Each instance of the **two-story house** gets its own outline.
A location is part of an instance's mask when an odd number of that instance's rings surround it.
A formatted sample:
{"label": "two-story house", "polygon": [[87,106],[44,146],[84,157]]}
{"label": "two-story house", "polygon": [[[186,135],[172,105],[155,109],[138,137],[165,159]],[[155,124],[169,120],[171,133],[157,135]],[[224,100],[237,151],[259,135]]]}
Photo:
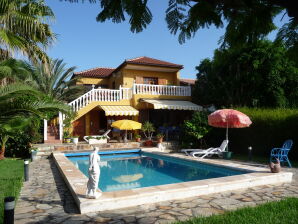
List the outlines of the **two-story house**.
{"label": "two-story house", "polygon": [[81,137],[87,135],[97,135],[104,130],[109,129],[112,122],[121,119],[131,119],[142,123],[147,120],[153,123],[156,128],[163,126],[179,126],[186,119],[190,117],[191,113],[202,109],[202,107],[191,102],[191,87],[184,84],[180,85],[179,71],[184,67],[181,65],[146,57],[140,57],[126,60],[116,68],[108,68],[100,67],[74,73],[72,77],[80,77],[78,85],[85,85],[86,93],[68,104],[78,113],[73,123],[73,134]]}

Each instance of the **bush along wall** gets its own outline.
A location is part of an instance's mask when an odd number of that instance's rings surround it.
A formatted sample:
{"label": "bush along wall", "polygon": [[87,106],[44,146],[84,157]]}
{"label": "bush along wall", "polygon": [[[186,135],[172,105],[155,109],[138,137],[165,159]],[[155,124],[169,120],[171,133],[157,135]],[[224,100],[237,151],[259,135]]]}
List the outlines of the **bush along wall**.
{"label": "bush along wall", "polygon": [[[298,109],[266,109],[244,108],[234,108],[248,115],[253,122],[251,126],[247,128],[233,129],[229,129],[229,150],[241,154],[247,154],[249,145],[253,148],[253,155],[267,156],[269,160],[269,155],[272,148],[277,147],[281,147],[284,141],[288,139],[293,139],[294,143],[290,152],[289,155],[290,160],[294,160],[298,161]],[[217,128],[213,128],[206,137],[207,145],[214,146],[219,145],[225,137],[225,129]]]}

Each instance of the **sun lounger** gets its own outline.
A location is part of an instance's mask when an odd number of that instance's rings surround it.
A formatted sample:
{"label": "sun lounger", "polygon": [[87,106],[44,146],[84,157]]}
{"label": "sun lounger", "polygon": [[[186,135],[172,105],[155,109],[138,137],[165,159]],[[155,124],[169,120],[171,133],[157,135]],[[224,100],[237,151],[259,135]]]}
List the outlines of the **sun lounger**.
{"label": "sun lounger", "polygon": [[201,149],[201,150],[190,151],[189,154],[190,155],[194,157],[203,158],[205,158],[207,155],[208,157],[214,155],[222,156],[222,154],[226,149],[228,144],[228,140],[224,140],[220,146],[220,147],[215,148],[211,148],[204,150]]}
{"label": "sun lounger", "polygon": [[[206,152],[208,150],[214,149],[214,147],[210,147],[212,148],[204,149],[181,149],[181,152],[183,152],[187,155],[191,155],[191,152]],[[224,140],[219,148],[221,148],[221,149],[225,147],[226,147],[227,143],[228,145],[228,140]]]}
{"label": "sun lounger", "polygon": [[107,139],[111,139],[110,138],[108,135],[111,130],[112,129],[108,129],[104,134],[100,135],[95,135],[85,136],[83,137],[85,141],[89,143],[90,144],[96,144],[107,143]]}

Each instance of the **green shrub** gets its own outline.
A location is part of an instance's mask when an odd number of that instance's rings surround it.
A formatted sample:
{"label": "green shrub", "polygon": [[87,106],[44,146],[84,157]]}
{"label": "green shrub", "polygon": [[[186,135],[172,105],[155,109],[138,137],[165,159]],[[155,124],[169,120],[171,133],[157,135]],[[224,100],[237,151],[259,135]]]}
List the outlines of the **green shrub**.
{"label": "green shrub", "polygon": [[[241,154],[247,154],[248,148],[251,145],[253,149],[253,155],[267,156],[269,160],[269,154],[272,148],[277,147],[281,147],[284,141],[291,138],[294,142],[293,147],[289,154],[290,160],[297,159],[298,157],[298,137],[297,133],[298,127],[298,109],[267,109],[245,108],[235,108],[238,110],[248,115],[253,122],[251,126],[247,128],[235,129],[229,129],[229,150]],[[206,137],[206,140],[210,146],[216,146],[220,144],[225,137],[225,128],[213,128]]]}
{"label": "green shrub", "polygon": [[209,132],[211,128],[208,124],[208,114],[205,112],[195,112],[190,120],[185,120],[183,125],[182,128],[183,134],[181,140],[182,138],[182,148],[203,147],[204,147],[203,141],[203,137]]}

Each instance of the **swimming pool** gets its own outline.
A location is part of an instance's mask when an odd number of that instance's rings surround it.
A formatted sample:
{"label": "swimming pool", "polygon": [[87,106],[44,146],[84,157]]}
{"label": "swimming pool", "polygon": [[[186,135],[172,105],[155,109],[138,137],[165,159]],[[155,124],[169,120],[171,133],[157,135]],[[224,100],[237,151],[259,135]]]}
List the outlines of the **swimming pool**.
{"label": "swimming pool", "polygon": [[[103,192],[108,192],[131,189],[178,183],[199,180],[237,175],[248,173],[248,171],[238,170],[212,165],[166,156],[143,152],[137,153],[100,155],[101,159],[100,164],[100,174],[99,189]],[[66,154],[67,158],[88,178],[88,162],[89,158],[87,153],[79,156],[71,156],[74,154]]]}
{"label": "swimming pool", "polygon": [[[268,172],[268,168],[248,165],[225,160],[215,159],[205,159],[199,162],[197,158],[190,157],[180,153],[164,154],[146,148],[142,148],[143,154],[135,154],[139,150],[126,150],[126,154],[121,154],[124,150],[110,151],[101,151],[98,153],[103,155],[101,164],[102,172],[100,183],[107,180],[106,188],[99,186],[97,191],[103,194],[97,199],[90,199],[86,198],[86,194],[88,178],[82,171],[78,169],[80,166],[78,161],[83,157],[88,158],[89,152],[75,152],[73,153],[53,152],[53,158],[58,168],[61,175],[69,189],[81,213],[104,211],[160,202],[170,200],[184,199],[190,197],[199,197],[204,195],[226,191],[230,191],[258,186],[266,184],[277,184],[291,182],[293,173],[288,172],[272,173]],[[157,179],[170,179],[177,182],[167,184],[165,183],[157,185]],[[109,172],[110,178],[103,178],[105,168]],[[121,165],[111,166],[117,159]],[[183,166],[189,167],[183,171],[184,175],[180,174]],[[159,177],[148,175],[151,173],[158,173]],[[153,183],[154,185],[142,187],[149,182]],[[141,173],[142,168],[151,168],[148,170]],[[213,170],[206,169],[211,166]],[[103,192],[99,189],[108,190]],[[196,170],[200,166],[200,171]],[[139,166],[135,165],[139,162]],[[198,179],[202,177],[206,179]],[[70,160],[71,156],[73,161]]]}

